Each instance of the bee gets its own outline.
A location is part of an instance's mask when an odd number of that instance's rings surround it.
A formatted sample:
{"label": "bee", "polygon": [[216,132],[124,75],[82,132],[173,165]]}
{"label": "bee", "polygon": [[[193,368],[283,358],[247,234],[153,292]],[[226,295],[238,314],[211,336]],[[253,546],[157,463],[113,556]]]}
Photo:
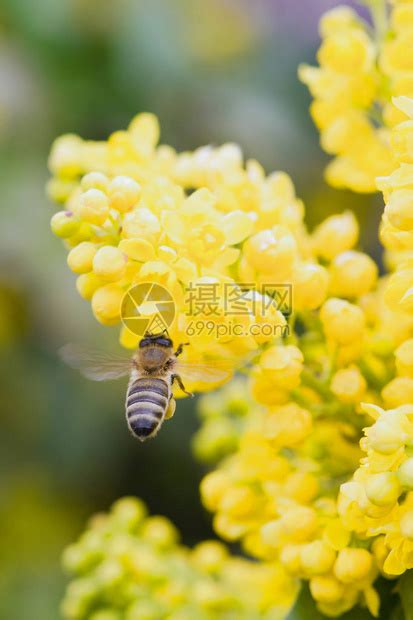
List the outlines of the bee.
{"label": "bee", "polygon": [[183,347],[190,343],[180,344],[175,351],[173,343],[166,333],[158,334],[145,333],[131,359],[88,350],[82,347],[71,344],[65,345],[60,351],[61,358],[70,366],[79,370],[86,378],[97,381],[118,379],[125,376],[130,376],[126,394],[125,411],[127,424],[132,434],[141,441],[154,437],[160,429],[165,419],[171,418],[175,411],[176,404],[173,397],[172,388],[175,382],[183,392],[189,396],[194,396],[186,390],[182,378],[189,381],[219,382],[229,377],[230,371],[215,365],[186,363],[176,359],[183,353]]}

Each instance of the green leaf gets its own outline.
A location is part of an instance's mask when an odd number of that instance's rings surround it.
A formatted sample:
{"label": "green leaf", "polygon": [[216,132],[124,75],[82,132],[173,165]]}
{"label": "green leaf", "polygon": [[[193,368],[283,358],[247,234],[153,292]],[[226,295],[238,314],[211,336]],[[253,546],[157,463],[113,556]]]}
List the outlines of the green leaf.
{"label": "green leaf", "polygon": [[413,570],[408,570],[410,571],[405,572],[401,578],[400,577],[398,588],[404,613],[404,620],[413,620]]}

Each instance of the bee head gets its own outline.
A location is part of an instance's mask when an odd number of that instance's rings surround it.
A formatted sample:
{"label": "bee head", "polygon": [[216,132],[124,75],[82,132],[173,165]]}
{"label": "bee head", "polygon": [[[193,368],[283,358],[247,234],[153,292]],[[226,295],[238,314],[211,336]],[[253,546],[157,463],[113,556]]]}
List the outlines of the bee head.
{"label": "bee head", "polygon": [[159,334],[148,334],[148,332],[140,342],[139,345],[139,349],[155,345],[166,348],[171,348],[173,345],[172,340],[165,333]]}

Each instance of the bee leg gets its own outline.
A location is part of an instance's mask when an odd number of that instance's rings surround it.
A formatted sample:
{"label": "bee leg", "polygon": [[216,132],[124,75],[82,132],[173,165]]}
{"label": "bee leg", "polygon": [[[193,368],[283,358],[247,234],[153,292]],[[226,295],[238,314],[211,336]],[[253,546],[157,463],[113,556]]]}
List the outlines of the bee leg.
{"label": "bee leg", "polygon": [[176,357],[177,357],[182,354],[183,350],[183,347],[188,345],[191,343],[181,343],[178,347],[174,354],[175,356]]}
{"label": "bee leg", "polygon": [[174,398],[172,397],[171,397],[169,402],[167,410],[165,416],[165,420],[172,418],[175,412],[176,406],[176,402]]}
{"label": "bee leg", "polygon": [[186,394],[191,397],[195,396],[194,395],[186,390],[183,384],[182,380],[178,374],[172,374],[171,378],[172,384],[176,380],[181,390]]}

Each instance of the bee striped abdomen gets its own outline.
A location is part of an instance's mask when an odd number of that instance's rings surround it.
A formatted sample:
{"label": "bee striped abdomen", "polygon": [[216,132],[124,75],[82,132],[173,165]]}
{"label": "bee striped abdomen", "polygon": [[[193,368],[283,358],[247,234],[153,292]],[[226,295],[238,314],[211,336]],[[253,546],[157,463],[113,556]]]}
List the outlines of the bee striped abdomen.
{"label": "bee striped abdomen", "polygon": [[169,401],[169,388],[167,383],[163,379],[146,377],[137,379],[131,383],[128,389],[126,401],[126,415],[128,424],[132,433],[141,440],[144,440],[156,433],[164,417]]}

